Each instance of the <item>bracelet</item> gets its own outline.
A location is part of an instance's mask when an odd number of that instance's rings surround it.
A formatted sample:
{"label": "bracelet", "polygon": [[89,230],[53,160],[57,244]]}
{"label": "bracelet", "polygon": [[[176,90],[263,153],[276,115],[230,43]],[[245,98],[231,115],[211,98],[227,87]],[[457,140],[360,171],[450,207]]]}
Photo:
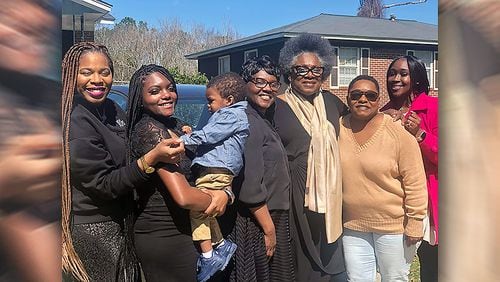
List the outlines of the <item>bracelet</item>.
{"label": "bracelet", "polygon": [[154,172],[155,170],[155,168],[151,166],[148,165],[146,161],[144,156],[141,156],[140,159],[140,161],[143,167],[143,171],[147,174],[150,174]]}
{"label": "bracelet", "polygon": [[225,187],[221,190],[225,192],[228,197],[229,201],[228,200],[228,205],[232,205],[233,204],[235,200],[235,196],[230,187]]}
{"label": "bracelet", "polygon": [[416,139],[418,143],[421,143],[425,138],[427,133],[425,132],[427,131],[421,130],[420,135],[419,133],[417,137],[416,135]]}

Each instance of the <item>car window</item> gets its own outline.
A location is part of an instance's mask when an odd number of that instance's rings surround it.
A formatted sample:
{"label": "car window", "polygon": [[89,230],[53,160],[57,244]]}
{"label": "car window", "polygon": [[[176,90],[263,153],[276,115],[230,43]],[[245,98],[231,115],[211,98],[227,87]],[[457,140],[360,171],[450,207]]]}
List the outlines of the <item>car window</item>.
{"label": "car window", "polygon": [[[195,130],[200,129],[206,124],[210,116],[205,96],[205,86],[195,85],[178,84],[177,86],[178,98],[174,113],[174,116],[191,125]],[[113,87],[107,97],[114,101],[125,111],[127,110],[128,92],[128,85],[117,85]]]}

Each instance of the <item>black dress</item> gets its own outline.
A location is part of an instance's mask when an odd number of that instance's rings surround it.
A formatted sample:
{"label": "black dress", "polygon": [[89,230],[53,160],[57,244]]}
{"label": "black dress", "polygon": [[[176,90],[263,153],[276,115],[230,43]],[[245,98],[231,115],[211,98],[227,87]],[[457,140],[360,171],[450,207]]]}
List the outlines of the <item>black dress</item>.
{"label": "black dress", "polygon": [[[135,246],[147,282],[162,281],[180,281],[185,282],[196,281],[196,263],[198,255],[192,240],[189,211],[179,207],[171,197],[158,175],[154,173],[149,182],[137,189],[138,197],[138,213],[135,225]],[[167,128],[182,136],[181,128],[182,124],[176,118],[165,118],[160,121],[148,115],[144,114],[133,130],[133,136],[131,142],[133,150],[132,154],[134,158],[138,158],[155,146],[159,141],[170,137]],[[180,168],[187,179],[191,180],[190,166],[191,162],[189,158],[182,158]],[[187,155],[191,155],[190,151],[185,150]]]}
{"label": "black dress", "polygon": [[[235,217],[231,217],[230,210],[220,219],[222,230],[232,223],[233,227],[228,237],[236,243],[238,247],[224,278],[218,278],[222,281],[294,281],[293,262],[291,252],[288,215],[289,211],[290,183],[286,152],[277,133],[269,120],[259,114],[250,103],[246,111],[249,123],[250,133],[245,145],[244,158],[244,168],[233,182],[233,189],[238,199],[234,206],[236,210]],[[276,229],[276,248],[273,257],[269,260],[267,259],[264,239],[264,233],[249,208],[259,206],[266,203]],[[228,218],[236,221],[228,223]]]}
{"label": "black dress", "polygon": [[[345,276],[345,270],[341,237],[332,244],[327,244],[324,214],[312,212],[304,207],[304,197],[307,172],[307,163],[309,147],[311,138],[286,102],[276,99],[275,125],[287,152],[290,170],[291,182],[290,233],[292,241],[292,252],[294,259],[296,281],[343,281]],[[328,92],[323,92],[327,118],[335,128],[338,136],[340,115],[347,112],[347,108],[338,97]]]}

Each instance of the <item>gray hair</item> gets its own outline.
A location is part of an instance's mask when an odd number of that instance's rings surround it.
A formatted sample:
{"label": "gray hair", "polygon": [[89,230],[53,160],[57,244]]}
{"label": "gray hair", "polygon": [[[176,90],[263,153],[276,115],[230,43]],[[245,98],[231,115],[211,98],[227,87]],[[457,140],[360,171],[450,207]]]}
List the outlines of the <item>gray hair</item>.
{"label": "gray hair", "polygon": [[291,69],[298,56],[304,53],[314,53],[320,61],[324,70],[321,79],[323,82],[329,76],[335,59],[334,50],[327,39],[323,39],[320,35],[307,33],[303,33],[297,37],[288,40],[280,51],[279,58],[279,64],[283,71],[283,74],[286,82],[289,83],[288,77],[291,73]]}

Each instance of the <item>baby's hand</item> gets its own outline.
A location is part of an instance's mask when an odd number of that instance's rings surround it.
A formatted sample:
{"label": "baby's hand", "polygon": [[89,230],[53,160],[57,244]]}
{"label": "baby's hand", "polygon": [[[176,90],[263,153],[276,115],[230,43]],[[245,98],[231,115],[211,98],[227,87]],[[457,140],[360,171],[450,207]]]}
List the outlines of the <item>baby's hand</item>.
{"label": "baby's hand", "polygon": [[190,126],[186,125],[183,125],[181,129],[183,133],[187,134],[191,134],[192,132],[192,128]]}

